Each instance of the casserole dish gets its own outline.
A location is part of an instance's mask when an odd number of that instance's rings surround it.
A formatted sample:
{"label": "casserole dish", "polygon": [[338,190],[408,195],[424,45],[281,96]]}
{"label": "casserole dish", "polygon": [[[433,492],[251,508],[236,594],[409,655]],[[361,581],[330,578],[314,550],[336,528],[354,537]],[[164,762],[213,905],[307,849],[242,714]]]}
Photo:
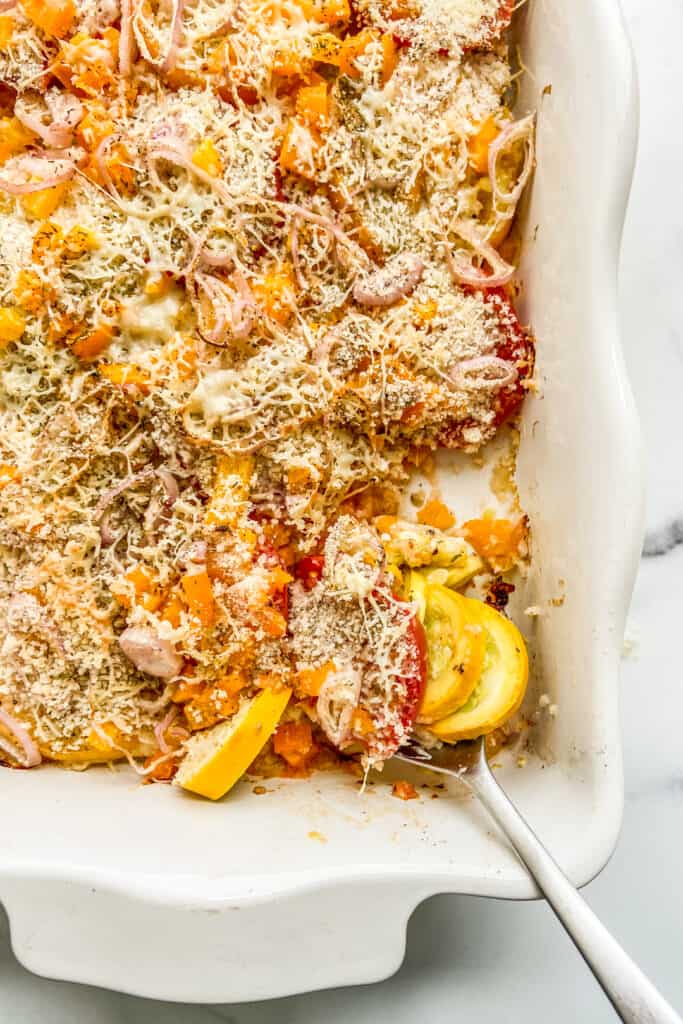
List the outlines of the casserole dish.
{"label": "casserole dish", "polygon": [[[483,815],[455,791],[453,800],[392,801],[385,786],[369,787],[361,797],[349,777],[320,774],[310,781],[268,783],[271,794],[256,800],[247,782],[217,808],[189,798],[180,805],[169,787],[141,787],[128,772],[65,773],[50,770],[0,773],[6,828],[0,859],[0,899],[8,910],[15,952],[22,963],[37,973],[164,999],[204,1002],[248,1000],[381,979],[400,966],[407,918],[418,902],[439,891],[524,899],[536,895],[530,881]],[[623,23],[613,0],[579,0],[570,8],[536,1],[523,10],[519,25],[527,74],[521,84],[520,109],[538,108],[538,171],[526,216],[521,278],[525,286],[520,311],[538,336],[538,395],[524,409],[518,472],[521,499],[533,527],[532,569],[520,595],[521,607],[536,606],[532,643],[535,666],[529,709],[547,692],[559,714],[539,717],[533,742],[544,760],[530,758],[523,770],[503,759],[503,782],[574,882],[583,883],[601,869],[613,849],[621,817],[622,791],[617,708],[617,676],[624,621],[641,542],[642,492],[638,427],[618,345],[615,286],[619,240],[635,147],[636,124],[635,79]],[[456,507],[462,502],[462,476],[447,471],[442,474],[443,495]]]}

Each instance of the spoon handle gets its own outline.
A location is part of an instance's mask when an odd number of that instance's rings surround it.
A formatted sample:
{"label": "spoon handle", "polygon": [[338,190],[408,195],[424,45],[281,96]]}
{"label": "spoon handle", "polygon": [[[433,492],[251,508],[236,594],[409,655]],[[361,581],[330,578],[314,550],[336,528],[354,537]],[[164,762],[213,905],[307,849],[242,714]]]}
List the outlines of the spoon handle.
{"label": "spoon handle", "polygon": [[468,772],[463,778],[508,838],[595,976],[621,1020],[630,1024],[682,1024],[681,1018],[626,953],[593,912],[553,859],[499,785],[487,764],[483,745],[477,770]]}

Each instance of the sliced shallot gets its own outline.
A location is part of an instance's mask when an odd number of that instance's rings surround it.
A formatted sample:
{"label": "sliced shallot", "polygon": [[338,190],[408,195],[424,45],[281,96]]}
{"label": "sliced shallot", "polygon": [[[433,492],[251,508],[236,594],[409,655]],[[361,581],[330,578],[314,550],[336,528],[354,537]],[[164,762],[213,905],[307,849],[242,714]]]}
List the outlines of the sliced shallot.
{"label": "sliced shallot", "polygon": [[[470,222],[462,220],[453,220],[449,229],[466,242],[470,249],[452,249],[449,242],[444,239],[444,246],[450,273],[456,283],[469,285],[475,288],[490,288],[502,286],[510,280],[514,273],[514,267],[507,263],[489,243],[485,241],[477,228]],[[487,263],[490,267],[492,272],[487,274],[482,267]],[[474,264],[473,257],[480,258],[480,265]]]}
{"label": "sliced shallot", "polygon": [[148,164],[151,176],[156,184],[162,185],[155,167],[157,160],[164,160],[185,170],[212,189],[223,202],[230,206],[234,205],[232,197],[221,179],[208,173],[193,162],[191,153],[179,132],[168,125],[164,125],[154,133],[148,151]]}
{"label": "sliced shallot", "polygon": [[488,390],[493,391],[512,384],[517,378],[517,370],[511,363],[499,357],[491,355],[485,355],[464,360],[456,364],[450,371],[449,375],[454,384],[466,388]]}
{"label": "sliced shallot", "polygon": [[169,679],[179,674],[183,664],[183,659],[176,651],[170,641],[160,637],[152,628],[132,626],[126,629],[119,637],[119,646],[124,654],[140,672],[165,679]]}
{"label": "sliced shallot", "polygon": [[133,0],[121,0],[120,19],[120,31],[118,51],[119,65],[119,71],[122,77],[128,77],[131,72],[134,55],[135,41],[132,23],[133,14],[132,10]]}
{"label": "sliced shallot", "polygon": [[[535,115],[532,114],[506,126],[491,144],[488,151],[488,170],[495,206],[504,205],[513,205],[517,203],[532,171],[534,163],[534,135]],[[525,157],[523,167],[516,184],[510,191],[502,189],[498,182],[498,161],[503,153],[513,144],[523,140],[526,144]]]}
{"label": "sliced shallot", "polygon": [[[43,98],[39,94],[32,95],[25,93],[20,94],[15,101],[14,113],[18,120],[30,131],[41,138],[48,148],[63,149],[71,144],[74,130],[83,116],[83,107],[81,101],[69,92],[54,89],[48,91]],[[45,112],[51,116],[51,122],[46,124],[44,120]]]}
{"label": "sliced shallot", "polygon": [[25,728],[16,718],[5,711],[0,706],[0,723],[20,745],[23,757],[16,755],[20,752],[12,750],[4,744],[0,744],[10,755],[23,762],[23,767],[30,768],[39,765],[42,759],[39,749]]}
{"label": "sliced shallot", "polygon": [[357,669],[350,664],[328,674],[320,689],[316,707],[321,727],[332,744],[341,749],[352,740],[352,723],[353,713],[358,704],[361,686],[361,676]]}
{"label": "sliced shallot", "polygon": [[357,280],[353,289],[353,298],[358,304],[369,307],[384,308],[393,305],[411,294],[420,281],[424,271],[423,261],[414,253],[404,252],[389,260],[385,266],[377,269]]}
{"label": "sliced shallot", "polygon": [[165,738],[165,734],[177,716],[179,710],[174,704],[168,711],[162,720],[155,725],[154,730],[154,734],[161,752],[165,754],[170,752],[171,749]]}
{"label": "sliced shallot", "polygon": [[93,518],[97,523],[113,500],[126,490],[152,478],[154,471],[151,467],[147,467],[138,473],[130,475],[122,480],[117,484],[109,488],[102,493],[93,512]]}
{"label": "sliced shallot", "polygon": [[160,68],[161,73],[165,74],[171,71],[175,67],[182,34],[184,8],[186,0],[174,0],[173,5],[173,14],[171,24],[171,32],[169,46]]}
{"label": "sliced shallot", "polygon": [[26,154],[18,158],[12,169],[20,174],[24,180],[14,181],[4,177],[0,177],[0,189],[11,195],[19,196],[25,195],[46,189],[70,180],[74,175],[76,168],[75,162],[70,159],[55,158],[45,155],[30,155]]}
{"label": "sliced shallot", "polygon": [[148,20],[143,17],[143,3],[137,3],[137,8],[131,18],[130,25],[140,54],[147,63],[156,68],[163,74],[167,73],[172,70],[175,65],[182,32],[183,14],[186,0],[172,0],[172,11],[169,42],[165,54],[161,57],[155,56],[151,51],[145,34],[156,35],[149,24]]}

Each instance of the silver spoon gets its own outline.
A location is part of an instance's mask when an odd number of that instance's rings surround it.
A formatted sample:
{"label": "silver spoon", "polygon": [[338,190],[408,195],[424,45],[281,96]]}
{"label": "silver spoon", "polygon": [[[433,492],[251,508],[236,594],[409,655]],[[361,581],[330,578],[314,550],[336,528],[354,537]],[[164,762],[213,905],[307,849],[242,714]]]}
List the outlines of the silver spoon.
{"label": "silver spoon", "polygon": [[479,800],[504,833],[549,903],[598,981],[621,1020],[630,1024],[683,1024],[681,1018],[615,940],[564,874],[502,789],[490,770],[484,741],[480,739],[428,752],[413,746],[402,747],[396,758],[427,769],[458,778]]}

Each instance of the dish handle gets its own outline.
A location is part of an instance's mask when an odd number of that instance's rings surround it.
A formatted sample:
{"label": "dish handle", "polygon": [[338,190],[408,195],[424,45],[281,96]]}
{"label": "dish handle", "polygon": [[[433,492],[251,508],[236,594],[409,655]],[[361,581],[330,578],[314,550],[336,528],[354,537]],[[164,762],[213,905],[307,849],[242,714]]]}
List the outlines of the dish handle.
{"label": "dish handle", "polygon": [[260,884],[257,896],[214,899],[199,907],[176,897],[170,902],[165,879],[165,894],[131,896],[118,887],[41,879],[16,879],[0,892],[0,899],[8,913],[14,955],[28,970],[43,976],[102,986],[144,997],[187,1002],[238,1002],[271,998],[331,987],[374,982],[386,978],[399,969],[404,956],[407,921],[413,909],[434,890],[420,890],[409,884],[374,877],[346,884],[337,880],[292,890],[266,893]]}

